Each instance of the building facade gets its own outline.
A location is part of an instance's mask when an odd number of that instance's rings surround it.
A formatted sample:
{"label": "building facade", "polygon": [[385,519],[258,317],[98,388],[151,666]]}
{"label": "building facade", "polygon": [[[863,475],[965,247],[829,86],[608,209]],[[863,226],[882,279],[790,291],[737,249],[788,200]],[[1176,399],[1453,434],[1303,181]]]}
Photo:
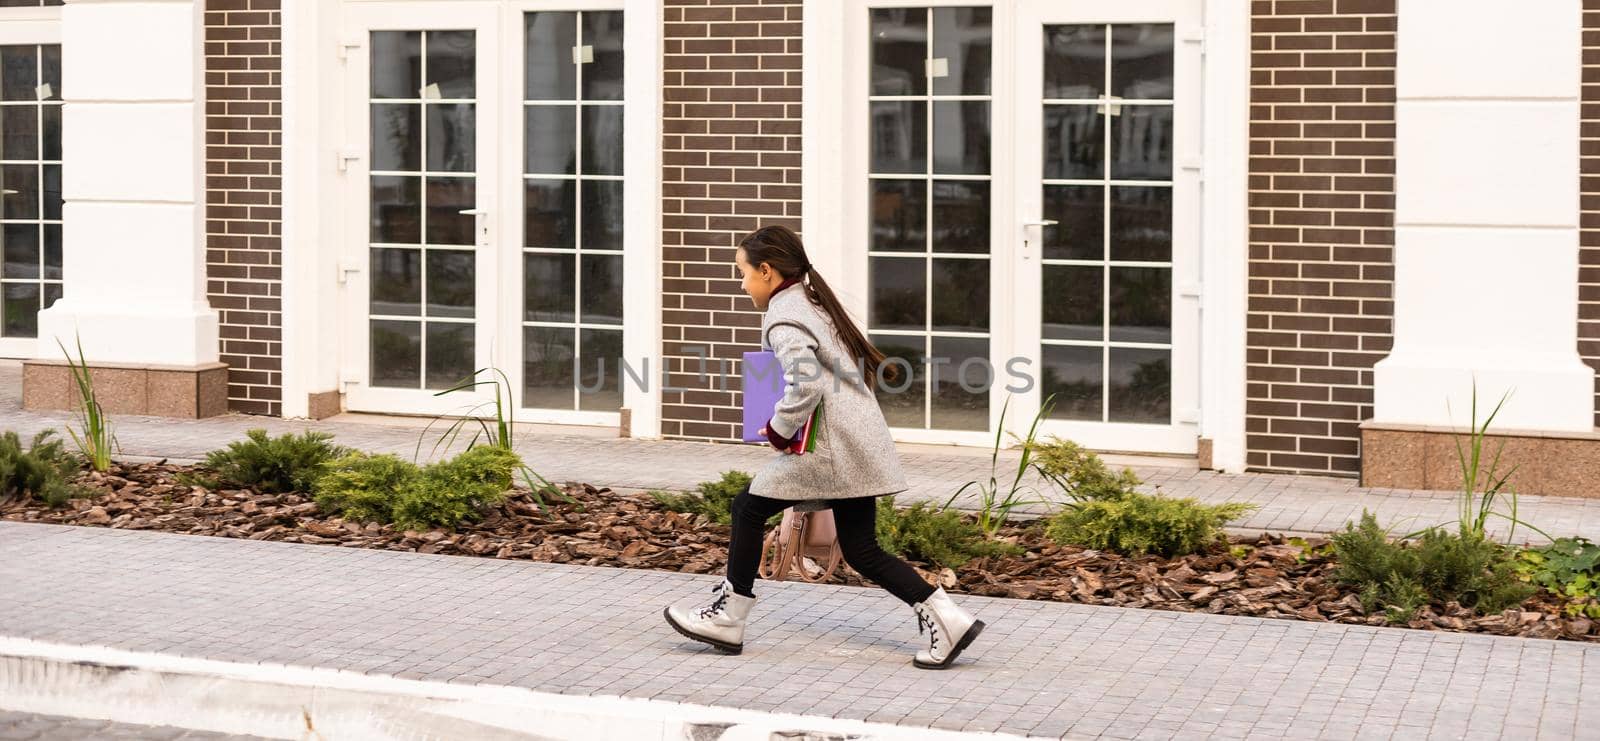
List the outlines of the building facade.
{"label": "building facade", "polygon": [[897,440],[981,446],[1045,413],[1040,428],[1097,449],[1192,457],[1208,468],[1364,476],[1372,485],[1451,487],[1452,428],[1468,424],[1474,387],[1484,407],[1511,393],[1497,420],[1524,491],[1583,494],[1600,458],[1594,367],[1600,366],[1600,186],[1591,97],[1600,96],[1600,2],[1553,0],[1531,5],[1413,0],[186,0],[0,2],[0,172],[5,190],[0,354],[25,359],[24,401],[38,408],[70,403],[60,346],[80,341],[116,411],[195,416],[225,411],[319,418],[343,411],[433,415],[463,409],[469,395],[436,393],[482,367],[504,371],[525,420],[615,427],[632,436],[735,441],[741,416],[737,359],[758,344],[759,315],[739,289],[733,254],[743,233],[776,222],[801,230],[816,268],[908,378],[879,394]]}

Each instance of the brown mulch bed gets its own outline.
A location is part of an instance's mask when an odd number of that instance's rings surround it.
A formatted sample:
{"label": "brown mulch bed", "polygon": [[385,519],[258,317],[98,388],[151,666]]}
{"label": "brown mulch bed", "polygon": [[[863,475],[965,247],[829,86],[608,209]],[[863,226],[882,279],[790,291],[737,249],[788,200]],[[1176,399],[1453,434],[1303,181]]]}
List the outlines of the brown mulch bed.
{"label": "brown mulch bed", "polygon": [[[93,499],[74,499],[69,507],[54,511],[35,501],[0,503],[0,519],[417,552],[700,573],[720,572],[726,556],[728,527],[663,509],[652,500],[577,483],[564,486],[573,503],[552,499],[547,517],[525,491],[517,491],[480,521],[456,531],[401,531],[389,526],[351,522],[322,515],[308,497],[297,494],[263,494],[248,490],[214,490],[178,483],[177,476],[195,469],[158,463],[115,465],[110,473],[83,472],[76,482],[102,493]],[[918,566],[924,575],[950,591],[996,597],[1355,624],[1386,625],[1383,614],[1366,615],[1354,593],[1332,580],[1333,562],[1320,539],[1302,542],[1268,534],[1215,547],[1208,554],[1170,559],[1155,556],[1131,557],[1053,543],[1036,526],[1005,527],[1000,536],[1024,547],[1023,556],[976,559],[957,571]],[[1565,617],[1558,598],[1542,592],[1519,608],[1484,617],[1451,604],[1442,612],[1423,607],[1406,627],[1554,639],[1600,641],[1600,628],[1588,619]],[[842,567],[833,582],[861,586],[862,579]]]}

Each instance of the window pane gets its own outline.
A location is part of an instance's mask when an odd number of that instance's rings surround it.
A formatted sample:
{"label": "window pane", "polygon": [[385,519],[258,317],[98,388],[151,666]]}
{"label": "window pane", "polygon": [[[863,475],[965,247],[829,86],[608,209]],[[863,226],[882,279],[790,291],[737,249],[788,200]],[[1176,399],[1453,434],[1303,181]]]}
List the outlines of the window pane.
{"label": "window pane", "polygon": [[1110,339],[1114,341],[1166,344],[1171,343],[1171,270],[1167,268],[1133,268],[1112,266],[1110,276]]}
{"label": "window pane", "polygon": [[467,318],[474,316],[475,308],[475,253],[467,250],[431,250],[427,251],[427,312],[429,316]]}
{"label": "window pane", "polygon": [[1054,397],[1049,417],[1055,419],[1101,421],[1103,416],[1103,348],[1097,347],[1044,345],[1041,349],[1042,360],[1040,385],[1043,399]]}
{"label": "window pane", "polygon": [[[41,63],[42,69],[41,82],[50,85],[50,93],[46,100],[62,100],[61,53],[61,47],[57,44],[41,46]],[[51,4],[57,5],[61,4],[59,0]]]}
{"label": "window pane", "polygon": [[63,204],[62,177],[62,165],[45,165],[41,167],[43,178],[43,187],[41,195],[43,203],[43,212],[42,217],[47,220],[61,220]]}
{"label": "window pane", "polygon": [[934,331],[984,332],[989,329],[990,301],[990,268],[988,259],[934,259],[932,263],[932,288],[933,294],[932,319]]}
{"label": "window pane", "polygon": [[3,306],[0,306],[0,315],[3,315],[3,334],[8,337],[37,337],[37,316],[40,306],[40,289],[37,283],[3,284]]}
{"label": "window pane", "polygon": [[1054,340],[1100,341],[1104,339],[1103,313],[1104,279],[1104,268],[1095,266],[1080,266],[1044,265],[1041,294],[1042,338]]}
{"label": "window pane", "polygon": [[576,290],[575,255],[530,253],[524,255],[524,320],[547,322],[575,322]]}
{"label": "window pane", "polygon": [[62,105],[46,105],[42,107],[43,125],[43,158],[47,160],[58,161],[62,159]]}
{"label": "window pane", "polygon": [[475,171],[476,135],[475,104],[434,104],[426,106],[428,114],[428,170],[435,172],[471,172]]}
{"label": "window pane", "polygon": [[1113,26],[1112,71],[1112,87],[1114,95],[1129,99],[1172,99],[1174,86],[1173,79],[1174,46],[1173,29],[1172,24],[1133,24]]}
{"label": "window pane", "polygon": [[421,243],[421,179],[417,177],[389,176],[373,176],[371,180],[371,241],[381,243],[412,244]]}
{"label": "window pane", "polygon": [[371,97],[376,98],[403,99],[419,99],[422,85],[421,78],[421,34],[416,32],[376,31],[371,34],[372,49],[371,58]]}
{"label": "window pane", "polygon": [[590,11],[582,13],[583,31],[583,44],[592,47],[593,62],[583,65],[583,99],[588,100],[623,100],[624,56],[624,27],[622,11]]}
{"label": "window pane", "polygon": [[458,177],[427,179],[427,243],[438,245],[475,245],[476,217],[471,214],[461,214],[462,210],[476,209],[476,186],[474,178]]}
{"label": "window pane", "polygon": [[470,323],[454,323],[428,322],[427,327],[427,388],[431,390],[445,389],[456,385],[470,376],[475,367],[474,336],[474,325]]}
{"label": "window pane", "polygon": [[395,171],[416,172],[421,168],[421,130],[420,126],[421,106],[417,104],[373,104],[371,108],[371,169],[375,171]]}
{"label": "window pane", "polygon": [[947,75],[933,79],[933,92],[937,95],[951,94],[986,95],[990,93],[992,36],[991,27],[992,8],[986,7],[950,8],[933,8],[933,58],[947,60]]}
{"label": "window pane", "polygon": [[476,90],[475,31],[429,31],[427,35],[427,65],[424,86],[437,85],[441,97],[449,99],[474,99]]}
{"label": "window pane", "polygon": [[579,333],[578,378],[580,384],[579,405],[580,410],[605,411],[616,411],[621,408],[623,399],[620,383],[620,369],[622,357],[622,332],[618,330],[581,329]]}
{"label": "window pane", "polygon": [[871,103],[872,159],[872,172],[885,174],[898,173],[925,174],[927,166],[927,138],[926,103],[922,101],[880,101]]}
{"label": "window pane", "polygon": [[62,240],[62,224],[44,224],[43,229],[44,238],[43,253],[43,274],[46,279],[59,280],[63,277],[62,267],[63,263]]}
{"label": "window pane", "polygon": [[372,320],[371,325],[371,375],[373,387],[388,387],[415,388],[420,387],[421,375],[421,322],[411,321]]}
{"label": "window pane", "polygon": [[576,182],[571,180],[527,180],[525,184],[525,247],[573,249],[576,245]]}
{"label": "window pane", "polygon": [[614,105],[602,106],[589,105],[583,107],[582,134],[583,141],[582,172],[587,175],[623,175],[624,153],[623,107]]}
{"label": "window pane", "polygon": [[9,101],[37,101],[38,73],[38,47],[32,44],[0,46],[0,98]]}
{"label": "window pane", "polygon": [[15,224],[9,223],[0,228],[0,239],[3,243],[4,264],[0,268],[0,277],[8,279],[36,279],[40,277],[41,260],[40,247],[40,227],[36,224]]}
{"label": "window pane", "polygon": [[1105,92],[1105,25],[1075,25],[1045,26],[1043,35],[1044,55],[1044,82],[1043,97],[1061,99],[1094,99]]}
{"label": "window pane", "polygon": [[876,396],[888,424],[894,427],[922,428],[926,426],[924,404],[926,389],[924,336],[872,335],[869,340],[890,359],[879,377],[871,379]]}
{"label": "window pane", "polygon": [[989,430],[988,389],[993,382],[989,357],[989,340],[985,338],[961,338],[933,337],[932,342],[932,357],[937,361],[931,371],[935,388],[932,401],[930,426],[938,429]]}
{"label": "window pane", "polygon": [[872,54],[871,95],[920,95],[926,93],[925,60],[927,56],[927,10],[920,8],[878,9],[870,10]]}
{"label": "window pane", "polygon": [[934,252],[988,253],[991,239],[990,230],[990,183],[982,181],[935,181],[932,185],[934,199],[932,248]]}
{"label": "window pane", "polygon": [[582,185],[582,237],[581,248],[585,250],[621,250],[623,246],[623,181],[609,180],[583,180]]}
{"label": "window pane", "polygon": [[1168,262],[1171,258],[1172,238],[1172,187],[1111,187],[1112,201],[1110,212],[1110,254],[1112,260]]}
{"label": "window pane", "polygon": [[420,249],[373,248],[370,252],[370,312],[375,315],[408,316],[420,316],[421,302],[421,272]]}
{"label": "window pane", "polygon": [[926,328],[926,262],[925,258],[873,257],[870,261],[869,281],[872,299],[869,326],[875,329],[922,330]]}
{"label": "window pane", "polygon": [[4,207],[0,211],[6,219],[39,219],[39,168],[35,165],[0,165],[0,195],[3,199]]}
{"label": "window pane", "polygon": [[525,95],[527,100],[574,100],[576,96],[576,67],[572,60],[572,48],[576,45],[577,33],[576,12],[530,12],[525,15]]}
{"label": "window pane", "polygon": [[1104,116],[1098,113],[1096,105],[1045,105],[1043,111],[1043,176],[1048,179],[1101,179],[1104,172],[1105,147],[1103,133]]}
{"label": "window pane", "polygon": [[621,325],[623,304],[623,259],[621,255],[583,255],[582,260],[581,291],[582,300],[581,321],[585,323]]}
{"label": "window pane", "polygon": [[572,409],[574,405],[574,380],[575,330],[568,328],[525,327],[523,355],[525,386],[523,396],[523,406],[534,408]]}
{"label": "window pane", "polygon": [[576,132],[576,107],[568,105],[531,105],[525,107],[525,174],[575,174],[577,155]]}
{"label": "window pane", "polygon": [[1102,260],[1104,256],[1104,188],[1100,186],[1058,186],[1048,185],[1044,187],[1044,218],[1059,223],[1041,228],[1044,259]]}
{"label": "window pane", "polygon": [[875,180],[870,181],[872,192],[872,224],[871,249],[878,251],[912,251],[921,252],[926,249],[926,193],[928,182],[921,180]]}
{"label": "window pane", "polygon": [[1170,351],[1162,349],[1122,348],[1111,347],[1109,422],[1171,424],[1170,371]]}
{"label": "window pane", "polygon": [[933,106],[934,138],[933,142],[934,172],[942,174],[988,174],[990,161],[990,136],[989,105],[988,101],[934,101]]}
{"label": "window pane", "polygon": [[1111,177],[1115,179],[1170,180],[1172,176],[1173,108],[1166,105],[1123,105],[1119,116],[1115,117],[1111,139]]}
{"label": "window pane", "polygon": [[32,105],[19,105],[15,106],[0,106],[0,159],[11,160],[34,160],[39,158],[39,107]]}

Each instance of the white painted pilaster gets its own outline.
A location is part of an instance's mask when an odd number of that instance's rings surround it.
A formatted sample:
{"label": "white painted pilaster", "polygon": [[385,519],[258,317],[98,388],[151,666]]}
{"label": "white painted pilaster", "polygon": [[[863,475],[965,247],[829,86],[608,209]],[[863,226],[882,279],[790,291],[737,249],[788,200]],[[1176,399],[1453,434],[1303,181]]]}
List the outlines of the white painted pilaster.
{"label": "white painted pilaster", "polygon": [[60,359],[56,338],[71,348],[79,336],[87,359],[99,362],[187,366],[218,360],[218,317],[210,308],[205,293],[205,245],[203,3],[186,0],[107,2],[70,0],[62,12],[63,46],[77,52],[64,55],[64,297],[39,315],[38,358]]}
{"label": "white painted pilaster", "polygon": [[1593,429],[1593,372],[1581,361],[1576,348],[1578,275],[1579,141],[1582,10],[1580,0],[1552,0],[1514,5],[1492,0],[1401,0],[1398,7],[1395,339],[1393,352],[1375,368],[1375,423],[1465,426],[1475,378],[1481,404],[1513,393],[1494,425],[1507,429],[1585,431]]}

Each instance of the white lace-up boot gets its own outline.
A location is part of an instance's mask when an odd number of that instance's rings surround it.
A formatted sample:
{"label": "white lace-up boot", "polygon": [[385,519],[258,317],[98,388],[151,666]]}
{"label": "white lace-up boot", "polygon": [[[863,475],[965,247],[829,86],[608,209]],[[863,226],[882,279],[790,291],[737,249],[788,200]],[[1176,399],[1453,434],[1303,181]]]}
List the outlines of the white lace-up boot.
{"label": "white lace-up boot", "polygon": [[947,669],[982,631],[985,625],[955,604],[941,587],[925,601],[912,606],[917,614],[919,634],[927,633],[929,637],[929,648],[918,652],[914,661],[915,667],[925,669]]}
{"label": "white lace-up boot", "polygon": [[701,607],[689,606],[669,606],[664,611],[665,618],[674,629],[685,637],[708,644],[725,653],[736,655],[742,653],[742,640],[748,616],[756,601],[754,597],[746,597],[735,593],[731,584],[725,580],[712,589],[715,597],[710,604]]}

